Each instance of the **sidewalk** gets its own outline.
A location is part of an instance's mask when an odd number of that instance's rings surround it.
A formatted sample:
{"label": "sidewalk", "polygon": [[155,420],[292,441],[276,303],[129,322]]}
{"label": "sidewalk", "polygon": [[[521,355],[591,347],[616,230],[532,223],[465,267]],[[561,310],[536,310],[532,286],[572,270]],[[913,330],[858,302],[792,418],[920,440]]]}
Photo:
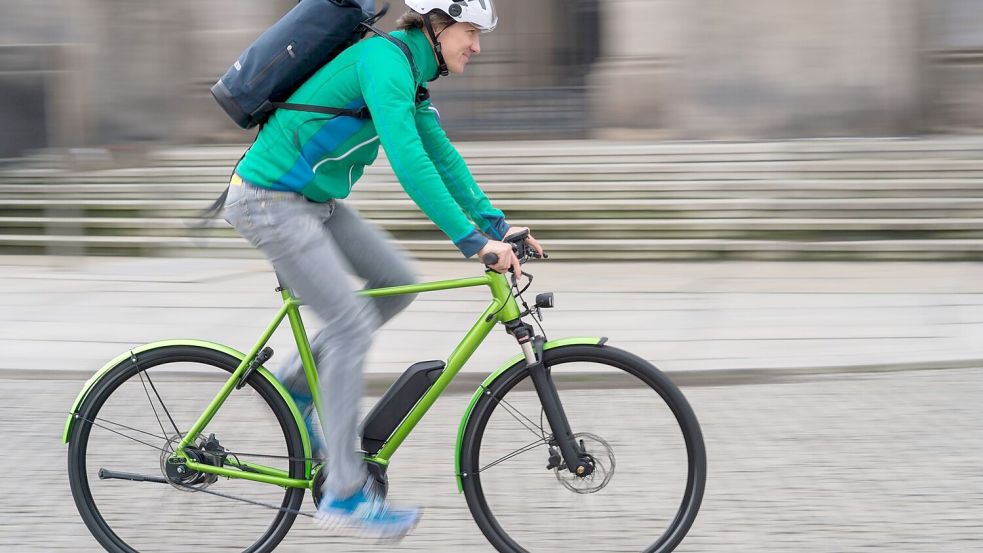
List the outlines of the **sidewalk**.
{"label": "sidewalk", "polygon": [[[605,263],[545,262],[525,266],[536,277],[526,299],[546,290],[556,292],[556,308],[545,312],[544,326],[549,337],[608,336],[610,344],[639,354],[685,382],[724,383],[741,378],[807,371],[832,372],[896,368],[983,367],[983,263],[825,263],[821,262]],[[86,378],[119,353],[145,342],[174,338],[195,338],[221,342],[241,350],[248,349],[272,318],[279,303],[275,279],[266,262],[255,260],[136,258],[66,258],[2,256],[0,268],[0,378]],[[380,332],[368,365],[372,378],[386,381],[416,361],[446,358],[486,304],[485,291],[474,288],[425,294]],[[503,332],[494,332],[463,370],[473,379],[488,373],[518,352],[513,340]],[[472,276],[481,270],[476,261],[422,262],[417,267],[424,281]],[[284,325],[269,344],[277,351],[269,367],[284,361],[294,346],[290,331]],[[309,312],[305,319],[311,332],[319,324]]]}

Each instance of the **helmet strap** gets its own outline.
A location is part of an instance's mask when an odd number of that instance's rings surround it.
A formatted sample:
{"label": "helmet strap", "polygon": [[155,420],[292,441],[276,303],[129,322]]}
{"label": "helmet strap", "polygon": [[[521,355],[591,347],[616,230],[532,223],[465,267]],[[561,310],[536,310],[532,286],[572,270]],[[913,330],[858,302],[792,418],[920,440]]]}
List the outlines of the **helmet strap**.
{"label": "helmet strap", "polygon": [[431,81],[435,80],[441,76],[447,76],[449,73],[445,60],[442,53],[442,48],[437,35],[434,31],[431,20],[431,16],[429,13],[423,16],[423,21],[427,31],[433,43],[433,48],[438,64],[438,74]]}

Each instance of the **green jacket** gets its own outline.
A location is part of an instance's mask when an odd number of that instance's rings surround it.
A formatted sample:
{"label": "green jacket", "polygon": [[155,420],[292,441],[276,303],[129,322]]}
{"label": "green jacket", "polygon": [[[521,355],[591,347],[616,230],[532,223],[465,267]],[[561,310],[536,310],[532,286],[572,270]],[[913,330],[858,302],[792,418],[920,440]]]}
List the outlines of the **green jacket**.
{"label": "green jacket", "polygon": [[264,125],[235,171],[242,179],[256,186],[298,192],[315,202],[346,198],[366,167],[375,161],[381,144],[402,187],[422,211],[452,240],[467,258],[475,254],[487,243],[485,235],[500,240],[508,229],[502,212],[494,208],[476,183],[466,164],[440,126],[439,115],[428,100],[418,106],[415,102],[417,88],[436,76],[437,64],[430,45],[422,31],[415,29],[391,33],[409,46],[418,74],[414,78],[408,59],[398,47],[382,37],[366,38],[344,51],[318,71],[292,94],[287,102],[349,108],[368,107],[372,119],[327,116],[306,112],[278,109]]}

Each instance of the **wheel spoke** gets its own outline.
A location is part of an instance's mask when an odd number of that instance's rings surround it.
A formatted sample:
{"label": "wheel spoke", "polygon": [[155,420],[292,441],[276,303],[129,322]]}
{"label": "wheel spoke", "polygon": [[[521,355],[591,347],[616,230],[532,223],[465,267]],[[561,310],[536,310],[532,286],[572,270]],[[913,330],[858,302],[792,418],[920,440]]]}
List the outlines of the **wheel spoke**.
{"label": "wheel spoke", "polygon": [[490,396],[501,405],[502,405],[506,412],[512,416],[517,422],[532,433],[534,435],[538,436],[542,439],[545,439],[545,432],[542,426],[537,424],[531,420],[518,409],[513,406],[503,398],[498,398],[494,396]]}
{"label": "wheel spoke", "polygon": [[515,457],[523,453],[534,450],[541,445],[548,444],[548,440],[544,439],[540,439],[530,443],[486,465],[478,470],[478,472],[482,472],[505,461]]}
{"label": "wheel spoke", "polygon": [[168,451],[163,448],[125,434],[97,422],[96,421],[106,422],[139,433],[148,435],[152,437],[166,441],[166,439],[151,433],[147,432],[124,425],[110,421],[105,421],[102,419],[97,418],[92,420],[76,415],[77,419],[83,421],[87,422],[93,425],[133,441],[147,446],[158,451]]}
{"label": "wheel spoke", "polygon": [[[144,375],[149,383],[169,420],[177,436],[183,438],[183,435],[177,426],[170,414],[150,376],[146,371],[140,369],[136,356],[131,351],[131,360],[137,367],[139,376],[145,392],[153,410],[163,434],[166,436],[167,432],[164,428],[159,415],[147,389],[147,385],[144,381]],[[171,444],[171,440],[167,440],[170,451],[175,452]]]}

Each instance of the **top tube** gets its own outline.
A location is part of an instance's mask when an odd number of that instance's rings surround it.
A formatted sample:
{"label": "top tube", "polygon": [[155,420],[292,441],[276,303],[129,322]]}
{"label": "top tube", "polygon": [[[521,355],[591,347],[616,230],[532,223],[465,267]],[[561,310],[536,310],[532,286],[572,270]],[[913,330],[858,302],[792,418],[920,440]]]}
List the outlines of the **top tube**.
{"label": "top tube", "polygon": [[462,279],[447,280],[416,284],[372,289],[368,289],[357,292],[357,295],[368,297],[385,297],[389,296],[411,294],[434,291],[487,285],[491,286],[489,275]]}
{"label": "top tube", "polygon": [[[507,305],[515,300],[511,294],[511,288],[507,276],[492,270],[487,270],[483,276],[439,281],[390,287],[360,290],[355,295],[366,297],[385,297],[470,287],[487,286],[491,289],[493,298],[501,305]],[[298,305],[302,304],[302,300],[297,298],[284,286],[282,290],[284,302]],[[507,313],[511,315],[511,310],[506,308]]]}

